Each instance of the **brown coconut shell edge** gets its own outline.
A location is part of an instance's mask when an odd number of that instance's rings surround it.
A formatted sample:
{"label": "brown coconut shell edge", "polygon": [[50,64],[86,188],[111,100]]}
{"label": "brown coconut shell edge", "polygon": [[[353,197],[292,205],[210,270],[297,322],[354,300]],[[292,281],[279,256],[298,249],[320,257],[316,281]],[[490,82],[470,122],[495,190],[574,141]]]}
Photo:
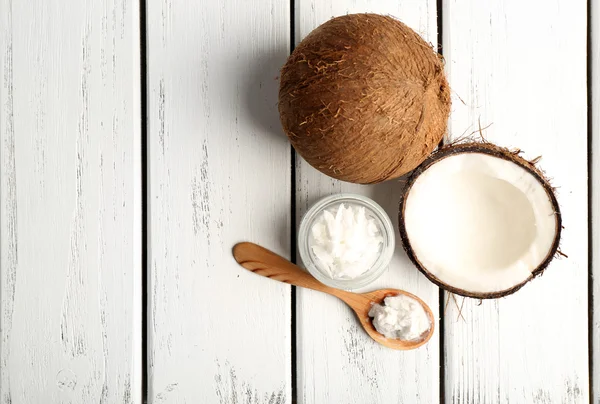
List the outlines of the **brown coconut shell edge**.
{"label": "brown coconut shell edge", "polygon": [[[507,296],[517,291],[534,278],[542,274],[556,255],[559,254],[559,246],[562,228],[562,220],[559,205],[552,186],[543,173],[536,167],[534,162],[528,161],[520,156],[521,150],[512,151],[489,143],[474,143],[454,144],[440,148],[429,157],[425,162],[412,172],[406,183],[400,201],[398,222],[400,235],[404,249],[412,263],[432,282],[444,290],[463,296],[480,299],[492,299]],[[554,208],[556,217],[556,232],[554,242],[546,257],[525,281],[508,289],[491,293],[480,293],[468,291],[446,284],[433,275],[421,264],[411,246],[404,223],[404,212],[406,198],[417,178],[432,165],[447,157],[464,153],[477,153],[486,154],[512,162],[520,166],[536,178],[543,186]]]}

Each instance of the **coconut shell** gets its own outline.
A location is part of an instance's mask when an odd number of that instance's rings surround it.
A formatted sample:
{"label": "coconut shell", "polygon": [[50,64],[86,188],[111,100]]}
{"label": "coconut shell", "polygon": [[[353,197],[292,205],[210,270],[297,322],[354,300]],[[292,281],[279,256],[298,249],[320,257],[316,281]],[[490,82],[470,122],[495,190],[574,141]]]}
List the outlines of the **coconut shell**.
{"label": "coconut shell", "polygon": [[416,32],[392,17],[373,14],[354,14],[331,19],[314,30],[297,46],[282,69],[279,96],[279,109],[282,126],[297,152],[311,165],[325,174],[344,181],[366,184],[380,182],[399,177],[419,166],[440,142],[446,130],[450,107],[450,93],[441,58]]}
{"label": "coconut shell", "polygon": [[[431,155],[422,165],[412,172],[406,183],[400,203],[399,214],[399,231],[403,246],[409,258],[418,269],[431,281],[443,289],[462,296],[483,299],[489,299],[507,296],[517,291],[535,277],[541,275],[555,257],[560,254],[559,247],[562,228],[562,220],[559,205],[552,186],[542,171],[537,168],[535,164],[539,158],[529,161],[520,156],[521,150],[512,151],[486,142],[481,143],[473,142],[467,143],[450,145],[441,148]],[[539,181],[546,192],[554,209],[556,218],[556,229],[554,241],[547,255],[540,265],[533,271],[530,277],[521,283],[501,291],[490,293],[481,293],[465,290],[446,284],[431,273],[427,269],[419,260],[411,246],[405,225],[404,215],[406,199],[413,185],[419,176],[435,163],[447,157],[462,153],[479,153],[486,154],[512,162],[523,168]]]}

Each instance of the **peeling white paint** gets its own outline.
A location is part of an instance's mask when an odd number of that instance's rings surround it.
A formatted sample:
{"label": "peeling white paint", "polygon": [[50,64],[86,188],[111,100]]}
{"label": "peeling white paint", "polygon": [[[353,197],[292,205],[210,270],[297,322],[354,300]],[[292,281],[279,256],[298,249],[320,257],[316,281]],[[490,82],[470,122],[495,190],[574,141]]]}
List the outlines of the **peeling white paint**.
{"label": "peeling white paint", "polygon": [[544,273],[512,296],[494,301],[465,300],[460,320],[456,306],[451,303],[445,317],[446,401],[460,403],[484,402],[489,403],[589,403],[588,368],[587,141],[586,70],[586,2],[582,0],[541,4],[535,1],[508,0],[500,2],[446,1],[443,17],[444,55],[450,84],[453,90],[453,109],[450,122],[450,132],[452,139],[492,124],[482,131],[486,139],[502,146],[522,149],[529,160],[542,155],[539,165],[552,179],[561,208],[564,227],[561,248],[569,257],[554,260]]}
{"label": "peeling white paint", "polygon": [[[440,394],[439,371],[439,336],[437,332],[426,346],[411,352],[397,352],[378,346],[360,327],[352,311],[333,298],[308,290],[297,290],[298,362],[298,403],[317,404],[329,402],[352,403],[438,403]],[[334,2],[324,1],[300,1],[296,3],[296,41],[300,40],[320,24],[334,16],[359,12],[373,12],[395,16],[419,32],[428,42],[435,43],[437,39],[436,1],[379,1],[359,0]],[[373,186],[362,186],[334,180],[318,172],[298,157],[296,190],[298,213],[298,218],[320,197],[341,192],[359,193],[372,197],[385,209],[397,226],[397,213],[402,186],[397,180]],[[408,260],[398,238],[397,247],[388,271],[378,281],[364,289],[369,290],[385,287],[404,289],[416,294],[426,301],[436,314],[438,309],[438,288],[421,275]]]}
{"label": "peeling white paint", "polygon": [[112,0],[93,2],[24,2],[0,0],[0,158],[1,164],[0,203],[0,334],[0,403],[7,404],[40,402],[55,403],[139,403],[141,376],[138,352],[140,307],[139,283],[141,247],[134,225],[141,208],[134,200],[134,189],[141,178],[135,176],[136,156],[140,151],[139,86],[139,54],[134,50],[139,41],[137,3],[127,0]]}
{"label": "peeling white paint", "polygon": [[[149,400],[153,403],[240,403],[291,404],[291,304],[289,287],[249,273],[233,261],[231,251],[236,242],[252,240],[289,257],[291,212],[290,208],[291,186],[290,146],[279,127],[276,101],[278,84],[275,79],[289,52],[290,22],[290,2],[286,0],[233,0],[221,2],[197,2],[164,0],[148,3],[149,187],[150,270],[149,301]],[[262,87],[256,77],[270,77]]]}

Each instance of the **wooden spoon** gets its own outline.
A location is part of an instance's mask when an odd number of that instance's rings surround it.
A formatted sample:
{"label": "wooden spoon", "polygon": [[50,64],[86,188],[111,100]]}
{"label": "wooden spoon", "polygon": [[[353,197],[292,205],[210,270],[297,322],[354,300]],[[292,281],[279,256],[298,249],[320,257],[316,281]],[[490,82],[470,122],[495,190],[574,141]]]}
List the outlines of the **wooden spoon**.
{"label": "wooden spoon", "polygon": [[[429,341],[434,331],[434,320],[432,311],[421,299],[414,295],[398,289],[382,289],[367,293],[358,294],[326,286],[318,281],[308,273],[284,258],[256,244],[245,242],[236,245],[233,249],[233,256],[240,265],[254,273],[283,282],[297,286],[311,289],[332,295],[340,299],[353,309],[366,332],[377,342],[389,348],[400,350],[408,350],[417,348]],[[400,293],[418,301],[424,308],[429,318],[431,326],[421,339],[408,341],[404,340],[387,338],[375,329],[368,314],[372,304],[377,303],[381,304],[385,297],[399,295]]]}

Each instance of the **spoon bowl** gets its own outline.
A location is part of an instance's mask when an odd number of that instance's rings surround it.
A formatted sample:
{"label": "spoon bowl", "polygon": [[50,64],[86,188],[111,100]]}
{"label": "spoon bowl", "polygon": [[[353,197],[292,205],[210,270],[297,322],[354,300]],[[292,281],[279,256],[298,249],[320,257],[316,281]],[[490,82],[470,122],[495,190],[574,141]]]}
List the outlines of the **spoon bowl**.
{"label": "spoon bowl", "polygon": [[[361,294],[350,294],[359,297],[359,301],[352,304],[343,299],[353,310],[356,314],[362,326],[372,339],[381,344],[389,348],[400,350],[408,350],[417,348],[427,343],[432,336],[434,331],[434,319],[432,311],[426,303],[416,296],[408,292],[397,289],[381,289],[370,292]],[[386,297],[404,295],[413,299],[422,305],[429,319],[430,327],[419,339],[411,340],[406,340],[387,338],[376,330],[373,325],[368,313],[372,305],[376,303],[381,304]]]}
{"label": "spoon bowl", "polygon": [[[415,295],[398,289],[382,289],[364,293],[354,293],[334,288],[324,285],[299,267],[282,257],[256,244],[245,242],[236,245],[233,249],[233,256],[240,265],[250,271],[266,277],[297,286],[311,289],[332,295],[345,302],[356,314],[360,323],[370,337],[377,342],[389,348],[399,350],[409,350],[417,348],[427,343],[434,333],[434,316],[428,305]],[[417,340],[404,340],[387,338],[375,329],[368,314],[371,307],[374,303],[382,304],[385,297],[401,295],[407,296],[419,302],[423,307],[430,321],[430,329]]]}

